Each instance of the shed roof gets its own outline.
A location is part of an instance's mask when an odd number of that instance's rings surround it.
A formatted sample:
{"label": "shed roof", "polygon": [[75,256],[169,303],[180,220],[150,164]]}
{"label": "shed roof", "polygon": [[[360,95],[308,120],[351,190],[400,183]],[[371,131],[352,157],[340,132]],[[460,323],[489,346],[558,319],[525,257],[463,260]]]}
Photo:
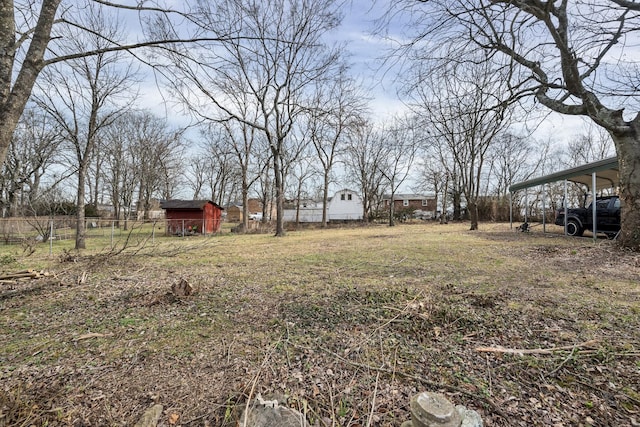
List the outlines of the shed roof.
{"label": "shed roof", "polygon": [[181,200],[175,199],[173,200],[160,201],[160,206],[162,209],[183,210],[192,210],[197,209],[202,210],[206,204],[212,204],[217,207],[223,209],[215,203],[209,200]]}
{"label": "shed roof", "polygon": [[587,164],[529,180],[514,184],[509,187],[509,191],[512,192],[553,182],[564,180],[582,184],[590,187],[592,183],[592,174],[596,173],[596,189],[613,188],[619,185],[619,170],[617,157],[612,157]]}

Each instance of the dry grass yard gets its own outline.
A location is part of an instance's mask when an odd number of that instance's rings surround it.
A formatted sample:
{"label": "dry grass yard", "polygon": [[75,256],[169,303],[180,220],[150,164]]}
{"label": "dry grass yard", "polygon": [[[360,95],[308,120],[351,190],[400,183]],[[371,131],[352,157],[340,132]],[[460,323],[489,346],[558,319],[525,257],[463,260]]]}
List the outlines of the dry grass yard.
{"label": "dry grass yard", "polygon": [[[312,426],[398,426],[409,418],[409,397],[422,390],[441,391],[453,402],[478,411],[488,426],[640,426],[640,256],[619,250],[612,241],[568,238],[540,233],[518,233],[503,225],[482,224],[479,232],[468,232],[466,224],[407,224],[391,228],[383,226],[299,231],[279,239],[267,234],[236,235],[229,233],[214,237],[159,238],[153,243],[134,243],[118,253],[101,252],[50,256],[44,247],[26,258],[18,247],[0,247],[2,275],[30,269],[47,271],[48,276],[21,280],[7,279],[0,285],[0,426],[132,426],[155,403],[164,406],[159,426],[235,426],[248,399],[275,396],[305,414]],[[192,296],[175,297],[170,288],[184,278],[196,289]]]}

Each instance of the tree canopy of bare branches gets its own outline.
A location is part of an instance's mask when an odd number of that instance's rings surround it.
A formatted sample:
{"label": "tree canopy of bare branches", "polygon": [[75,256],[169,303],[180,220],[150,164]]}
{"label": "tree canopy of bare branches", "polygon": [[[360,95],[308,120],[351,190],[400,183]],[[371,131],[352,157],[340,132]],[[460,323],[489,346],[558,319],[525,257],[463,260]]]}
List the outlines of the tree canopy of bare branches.
{"label": "tree canopy of bare branches", "polygon": [[[161,48],[191,41],[205,41],[201,36],[188,40],[175,33],[161,39],[144,39],[143,34],[125,40],[122,33],[115,34],[96,26],[94,21],[85,20],[87,9],[95,14],[108,15],[115,21],[124,22],[118,14],[122,11],[137,12],[141,22],[153,21],[155,15],[178,16],[185,23],[192,23],[188,12],[193,8],[188,2],[174,4],[177,8],[169,8],[162,2],[151,0],[132,5],[128,2],[101,0],[68,0],[17,1],[7,0],[0,3],[0,163],[4,163],[12,136],[42,71],[54,65],[99,56],[104,57],[117,52],[127,51],[134,57],[144,61],[140,48]],[[206,41],[211,42],[223,39],[229,35],[208,34]],[[77,43],[79,39],[85,40],[92,38],[97,42],[90,45]],[[127,24],[135,22],[130,19]]]}
{"label": "tree canopy of bare branches", "polygon": [[448,153],[441,153],[439,157],[450,159],[454,162],[460,178],[471,221],[471,230],[478,230],[478,199],[481,193],[481,182],[489,148],[497,136],[511,125],[512,109],[507,101],[508,96],[503,89],[504,74],[490,62],[481,59],[474,63],[454,62],[446,63],[434,69],[423,69],[416,73],[413,94],[415,110],[423,113],[423,121],[426,127],[432,134],[432,140]]}
{"label": "tree canopy of bare branches", "polygon": [[[56,182],[48,184],[42,182],[49,168],[60,160],[59,152],[62,141],[62,132],[58,125],[39,109],[29,108],[21,118],[19,125],[13,137],[5,162],[0,169],[0,202],[2,206],[2,217],[18,215],[24,215],[29,213],[42,214],[44,206],[39,200],[43,192],[55,186]],[[50,188],[41,188],[46,186]]]}
{"label": "tree canopy of bare branches", "polygon": [[[135,70],[131,64],[123,61],[122,52],[109,52],[88,56],[84,56],[51,65],[44,71],[36,98],[36,103],[54,119],[63,131],[64,137],[74,154],[72,168],[76,170],[77,182],[77,208],[76,249],[86,248],[84,226],[86,181],[88,171],[98,145],[106,130],[128,107],[135,94],[132,87],[135,82]],[[63,54],[89,50],[98,50],[110,44],[105,39],[116,40],[122,33],[122,28],[119,22],[98,7],[91,5],[76,18],[84,27],[93,29],[96,33],[87,33],[72,27],[62,33],[67,43],[59,43],[58,48]]]}
{"label": "tree canopy of bare branches", "polygon": [[384,183],[390,192],[389,197],[389,215],[388,222],[389,226],[395,226],[395,196],[400,187],[406,182],[412,171],[415,158],[422,145],[421,140],[423,137],[419,123],[415,117],[396,117],[387,128],[382,130],[382,135],[385,146],[385,154],[382,163],[378,166],[381,174],[384,178]]}
{"label": "tree canopy of bare branches", "polygon": [[[321,0],[312,2],[301,0],[249,1],[225,0],[217,2],[200,2],[192,15],[199,25],[196,31],[202,34],[229,34],[234,35],[221,44],[196,43],[177,49],[164,51],[171,75],[177,76],[169,82],[174,95],[200,119],[216,121],[238,121],[256,129],[264,136],[270,150],[276,193],[276,236],[284,235],[283,218],[284,184],[287,158],[291,159],[289,143],[297,121],[303,112],[312,84],[331,75],[338,58],[338,50],[328,47],[322,37],[340,23],[337,0]],[[169,38],[175,31],[172,21],[155,22],[156,38]]]}
{"label": "tree canopy of bare branches", "polygon": [[637,90],[640,66],[628,54],[637,47],[640,24],[640,6],[637,2],[621,0],[551,1],[507,0],[433,0],[429,1],[399,0],[394,2],[387,16],[391,17],[398,13],[409,19],[407,34],[411,41],[402,47],[426,61],[477,61],[473,51],[483,50],[490,61],[499,61],[509,75],[503,84],[511,92],[510,103],[529,98],[547,108],[563,114],[587,117],[608,131],[614,141],[620,165],[620,193],[623,202],[621,244],[640,251],[640,169],[640,94]]}
{"label": "tree canopy of bare branches", "polygon": [[[308,113],[308,124],[311,141],[315,150],[322,169],[323,181],[323,206],[328,206],[330,180],[332,170],[336,160],[345,149],[348,139],[363,122],[366,111],[366,98],[354,79],[348,75],[348,67],[344,66],[339,69],[335,79],[324,79],[317,82]],[[321,224],[324,228],[327,223],[327,209],[323,209]]]}
{"label": "tree canopy of bare branches", "polygon": [[383,195],[385,178],[383,172],[387,160],[388,148],[380,131],[376,130],[371,123],[363,122],[351,135],[350,142],[347,147],[344,156],[344,161],[347,169],[350,173],[352,182],[361,192],[363,203],[363,219],[368,222],[377,211]]}

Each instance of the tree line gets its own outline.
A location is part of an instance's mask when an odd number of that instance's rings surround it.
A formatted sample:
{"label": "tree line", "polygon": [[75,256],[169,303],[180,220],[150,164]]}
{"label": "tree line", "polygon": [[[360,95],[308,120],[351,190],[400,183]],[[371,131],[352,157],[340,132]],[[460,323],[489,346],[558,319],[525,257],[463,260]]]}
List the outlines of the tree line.
{"label": "tree line", "polygon": [[[538,141],[506,131],[497,135],[482,156],[482,167],[466,159],[474,157],[468,147],[434,136],[433,131],[415,116],[411,120],[395,118],[387,128],[378,128],[361,117],[343,129],[344,135],[338,138],[334,127],[326,125],[331,137],[321,137],[316,117],[308,117],[298,140],[297,154],[285,162],[286,200],[295,206],[309,199],[325,199],[330,196],[329,185],[353,187],[362,195],[365,222],[380,216],[384,197],[394,197],[401,185],[413,192],[434,195],[441,209],[449,210],[452,219],[473,219],[466,176],[480,175],[476,188],[476,219],[506,220],[508,210],[506,194],[509,185],[544,173],[575,166],[613,155],[612,145],[606,134],[592,127],[587,134],[577,136],[561,150],[555,149],[550,141]],[[91,209],[87,216],[96,216],[98,206],[112,206],[114,220],[126,229],[129,219],[148,218],[154,200],[181,197],[211,200],[222,206],[242,200],[243,196],[261,199],[264,208],[263,221],[271,220],[268,208],[275,193],[271,178],[270,161],[265,143],[242,126],[233,126],[231,122],[209,124],[200,128],[192,142],[185,138],[183,129],[172,128],[166,120],[149,112],[131,109],[124,112],[101,132],[88,163],[85,182],[84,207]],[[0,200],[3,217],[67,215],[77,215],[76,193],[78,172],[75,142],[47,112],[34,106],[25,112],[15,133],[1,172]],[[564,192],[560,185],[547,187],[548,207],[559,207]],[[539,214],[541,193],[530,192],[529,216]],[[492,203],[502,207],[501,214],[488,212]],[[392,225],[397,213],[382,212]],[[523,195],[515,203],[516,209],[525,209]],[[573,201],[580,200],[580,190],[576,187]]]}
{"label": "tree line", "polygon": [[[623,229],[635,225],[636,177],[624,159],[635,159],[637,142],[625,129],[634,124],[601,103],[592,86],[603,81],[593,78],[606,56],[630,31],[636,17],[636,5],[614,0],[597,8],[612,19],[600,28],[602,39],[577,57],[567,31],[573,9],[548,3],[546,9],[524,2],[456,2],[456,10],[445,2],[393,1],[387,15],[396,18],[395,7],[413,13],[404,26],[413,41],[397,47],[407,65],[399,79],[409,112],[380,122],[372,120],[368,94],[356,76],[344,46],[330,41],[330,34],[340,26],[345,5],[337,0],[307,1],[303,0],[187,2],[178,11],[149,1],[134,7],[102,0],[89,0],[62,5],[61,0],[44,0],[39,3],[6,2],[0,11],[0,26],[17,30],[1,32],[0,66],[0,159],[2,163],[2,207],[4,215],[53,212],[69,194],[61,189],[75,189],[76,248],[83,249],[85,205],[113,204],[118,220],[127,221],[134,208],[146,213],[153,198],[168,199],[185,192],[223,204],[240,197],[246,213],[250,195],[275,201],[276,236],[284,236],[283,213],[286,200],[319,197],[327,201],[332,183],[355,187],[364,199],[364,218],[370,218],[384,194],[394,195],[404,187],[437,194],[445,211],[450,205],[456,217],[468,212],[472,229],[477,229],[480,203],[489,196],[503,197],[509,184],[590,157],[608,154],[611,139],[621,160],[621,189],[625,203]],[[545,107],[590,118],[608,134],[593,130],[572,140],[563,158],[549,141],[533,141],[520,123],[540,109],[529,101],[532,96]],[[140,76],[152,69],[168,100],[190,114],[198,128],[195,137],[169,125],[167,120],[138,108]],[[540,63],[519,54],[517,42],[538,43],[513,32],[514,24],[527,25],[519,10],[548,30],[559,52]],[[132,43],[121,18],[133,9],[139,14],[139,38]],[[623,77],[633,82],[632,66],[624,63],[627,74],[621,75],[616,89],[624,93]],[[633,233],[622,236],[625,246],[638,247]],[[555,45],[540,41],[538,45],[552,51]],[[606,101],[617,95],[610,91],[600,96]],[[550,79],[551,71],[560,73],[561,79]]]}

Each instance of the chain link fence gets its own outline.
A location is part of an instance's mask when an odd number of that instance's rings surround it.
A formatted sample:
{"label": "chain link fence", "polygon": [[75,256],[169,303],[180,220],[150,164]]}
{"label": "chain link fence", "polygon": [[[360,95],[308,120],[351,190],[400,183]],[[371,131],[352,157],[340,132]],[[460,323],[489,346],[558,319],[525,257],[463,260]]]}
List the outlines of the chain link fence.
{"label": "chain link fence", "polygon": [[[208,229],[204,226],[195,226],[193,219],[173,219],[170,224],[166,219],[140,220],[115,220],[96,218],[86,218],[84,224],[86,248],[98,250],[112,249],[123,241],[149,241],[153,243],[156,239],[171,236],[182,237],[198,235],[205,235],[201,231]],[[32,248],[38,246],[47,245],[50,253],[74,248],[76,236],[76,217],[60,216],[58,217],[29,217],[0,219],[0,246],[19,245]]]}

